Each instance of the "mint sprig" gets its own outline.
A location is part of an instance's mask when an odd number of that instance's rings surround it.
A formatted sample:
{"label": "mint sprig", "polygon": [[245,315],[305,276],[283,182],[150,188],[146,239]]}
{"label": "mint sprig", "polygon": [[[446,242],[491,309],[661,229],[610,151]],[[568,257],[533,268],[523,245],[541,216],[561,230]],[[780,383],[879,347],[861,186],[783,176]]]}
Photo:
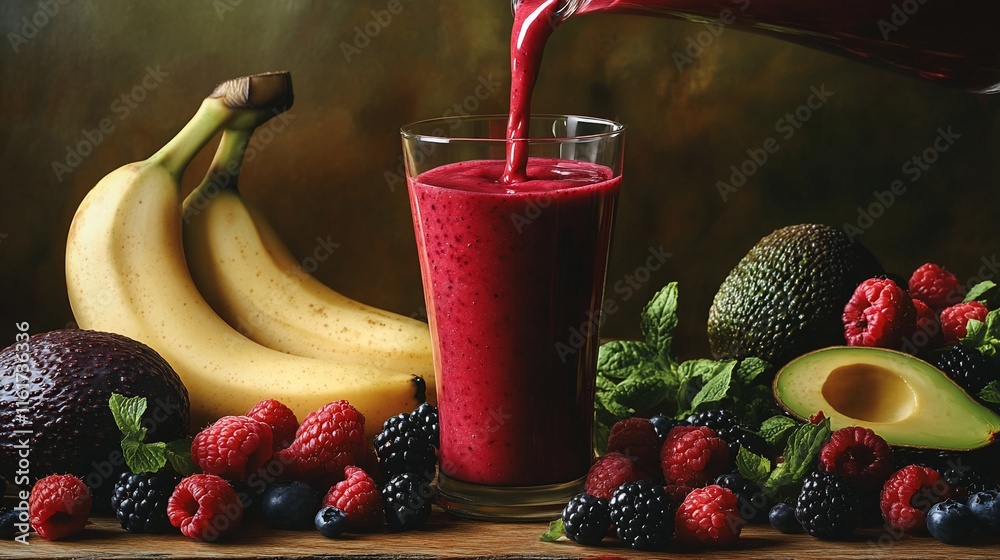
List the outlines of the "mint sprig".
{"label": "mint sprig", "polygon": [[993,307],[990,302],[999,295],[995,290],[997,284],[988,280],[977,283],[969,290],[962,302],[967,303],[973,301],[978,301],[989,307]]}
{"label": "mint sprig", "polygon": [[169,463],[174,470],[182,475],[192,474],[196,470],[190,455],[191,438],[187,438],[168,442],[144,442],[148,431],[142,424],[142,417],[147,407],[146,397],[127,397],[113,392],[109,400],[109,407],[115,421],[123,436],[121,442],[124,458],[129,469],[134,473],[157,472]]}
{"label": "mint sprig", "polygon": [[547,542],[554,542],[565,535],[564,524],[561,517],[549,523],[550,524],[548,530],[540,535],[540,540]]}
{"label": "mint sprig", "polygon": [[827,418],[816,424],[808,423],[798,426],[789,438],[784,448],[783,461],[771,471],[763,485],[763,491],[768,495],[772,495],[787,499],[797,493],[805,476],[814,468],[821,447],[828,440],[832,433],[830,425],[830,419]]}
{"label": "mint sprig", "polygon": [[958,341],[963,345],[973,348],[996,362],[1000,363],[1000,309],[996,309],[988,313],[984,321],[973,319],[968,320],[966,327],[966,336]]}
{"label": "mint sprig", "polygon": [[612,341],[601,346],[598,354],[595,408],[595,448],[604,451],[610,427],[617,421],[640,414],[649,415],[660,413],[680,419],[705,409],[723,407],[733,410],[745,423],[755,425],[776,410],[770,388],[756,380],[768,370],[768,364],[756,358],[737,360],[722,360],[696,359],[679,363],[672,353],[674,333],[678,325],[678,285],[674,281],[661,289],[644,308],[641,315],[641,327],[644,339],[640,341]]}

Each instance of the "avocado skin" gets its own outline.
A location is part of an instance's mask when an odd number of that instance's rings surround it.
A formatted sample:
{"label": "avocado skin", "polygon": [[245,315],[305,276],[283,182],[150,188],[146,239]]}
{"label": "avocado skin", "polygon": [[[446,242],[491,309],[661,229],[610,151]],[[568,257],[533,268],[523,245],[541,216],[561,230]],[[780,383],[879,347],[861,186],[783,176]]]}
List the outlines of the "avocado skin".
{"label": "avocado skin", "polygon": [[717,359],[737,359],[755,357],[765,360],[777,369],[796,357],[813,350],[844,343],[842,320],[843,309],[858,285],[864,280],[885,274],[883,267],[869,251],[836,228],[819,224],[800,224],[779,229],[760,240],[736,266],[719,288],[709,312],[707,335],[712,352]]}
{"label": "avocado skin", "polygon": [[[121,335],[96,331],[66,329],[37,334],[0,352],[0,475],[12,482],[23,482],[16,472],[23,441],[27,437],[30,484],[47,475],[69,473],[77,475],[90,487],[96,512],[109,505],[110,494],[118,474],[126,468],[120,447],[121,433],[112,416],[108,402],[112,393],[147,397],[147,406],[142,425],[148,429],[146,441],[169,441],[186,437],[190,418],[188,393],[179,377],[162,357],[146,345]],[[28,379],[15,375],[17,365],[24,363],[25,353],[29,364]],[[27,388],[27,410],[18,418],[19,396]],[[14,430],[31,430],[31,436],[15,434]],[[21,418],[26,418],[30,425],[25,426]]]}

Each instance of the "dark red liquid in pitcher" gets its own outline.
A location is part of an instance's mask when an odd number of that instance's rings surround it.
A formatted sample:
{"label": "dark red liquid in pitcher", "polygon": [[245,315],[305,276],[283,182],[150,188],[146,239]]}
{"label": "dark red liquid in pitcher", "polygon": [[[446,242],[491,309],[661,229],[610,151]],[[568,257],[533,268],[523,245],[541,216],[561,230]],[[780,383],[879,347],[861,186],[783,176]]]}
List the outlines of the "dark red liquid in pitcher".
{"label": "dark red liquid in pitcher", "polygon": [[530,98],[545,44],[550,34],[565,18],[594,13],[638,14],[702,21],[715,21],[734,28],[762,33],[848,57],[866,61],[926,80],[975,92],[992,93],[1000,90],[1000,49],[995,30],[1000,14],[1000,2],[991,0],[581,0],[521,0],[516,4],[511,44],[512,79],[508,158],[504,181],[515,182],[522,179],[526,155],[520,139],[528,138],[527,121],[530,111]]}

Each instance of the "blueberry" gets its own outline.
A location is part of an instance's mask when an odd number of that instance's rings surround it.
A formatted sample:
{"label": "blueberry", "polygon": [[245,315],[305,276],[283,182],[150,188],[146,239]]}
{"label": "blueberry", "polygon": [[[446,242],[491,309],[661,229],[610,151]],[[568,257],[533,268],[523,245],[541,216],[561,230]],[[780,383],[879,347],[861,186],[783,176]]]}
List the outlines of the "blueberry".
{"label": "blueberry", "polygon": [[968,507],[958,502],[949,499],[932,506],[928,512],[926,518],[927,529],[932,536],[942,542],[951,544],[961,542],[967,538],[975,526],[974,516]]}
{"label": "blueberry", "polygon": [[795,506],[787,503],[779,503],[772,507],[768,515],[769,523],[776,529],[783,533],[790,534],[795,534],[802,533],[803,529],[801,525],[795,517]]}
{"label": "blueberry", "polygon": [[989,535],[996,536],[1000,535],[1000,494],[996,491],[986,491],[974,493],[970,496],[967,502],[967,506],[977,521],[980,528],[983,533]]}
{"label": "blueberry", "polygon": [[[19,512],[16,510],[0,510],[0,540],[13,540],[17,534],[17,529],[16,524],[21,523]],[[25,515],[25,520],[28,518]]]}
{"label": "blueberry", "polygon": [[306,529],[312,527],[316,513],[320,506],[320,499],[318,495],[307,483],[297,481],[276,484],[266,491],[263,497],[261,507],[265,522],[268,526],[278,529]]}
{"label": "blueberry", "polygon": [[332,506],[326,506],[319,510],[315,517],[314,523],[317,530],[324,536],[328,538],[334,538],[339,536],[345,532],[347,521],[345,513],[336,507]]}

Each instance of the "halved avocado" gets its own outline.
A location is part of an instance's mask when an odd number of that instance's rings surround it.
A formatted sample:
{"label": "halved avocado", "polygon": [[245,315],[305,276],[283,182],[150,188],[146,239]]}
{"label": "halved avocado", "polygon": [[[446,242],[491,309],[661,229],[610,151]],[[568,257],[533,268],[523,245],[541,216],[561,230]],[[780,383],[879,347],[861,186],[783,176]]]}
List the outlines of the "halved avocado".
{"label": "halved avocado", "polygon": [[892,445],[957,450],[977,449],[991,444],[1000,432],[1000,416],[979,404],[945,374],[933,366],[908,354],[879,348],[857,347],[830,347],[806,354],[792,361],[779,371],[773,382],[774,396],[781,406],[800,419],[806,419],[820,411],[829,418],[833,429],[849,426],[869,427]]}

